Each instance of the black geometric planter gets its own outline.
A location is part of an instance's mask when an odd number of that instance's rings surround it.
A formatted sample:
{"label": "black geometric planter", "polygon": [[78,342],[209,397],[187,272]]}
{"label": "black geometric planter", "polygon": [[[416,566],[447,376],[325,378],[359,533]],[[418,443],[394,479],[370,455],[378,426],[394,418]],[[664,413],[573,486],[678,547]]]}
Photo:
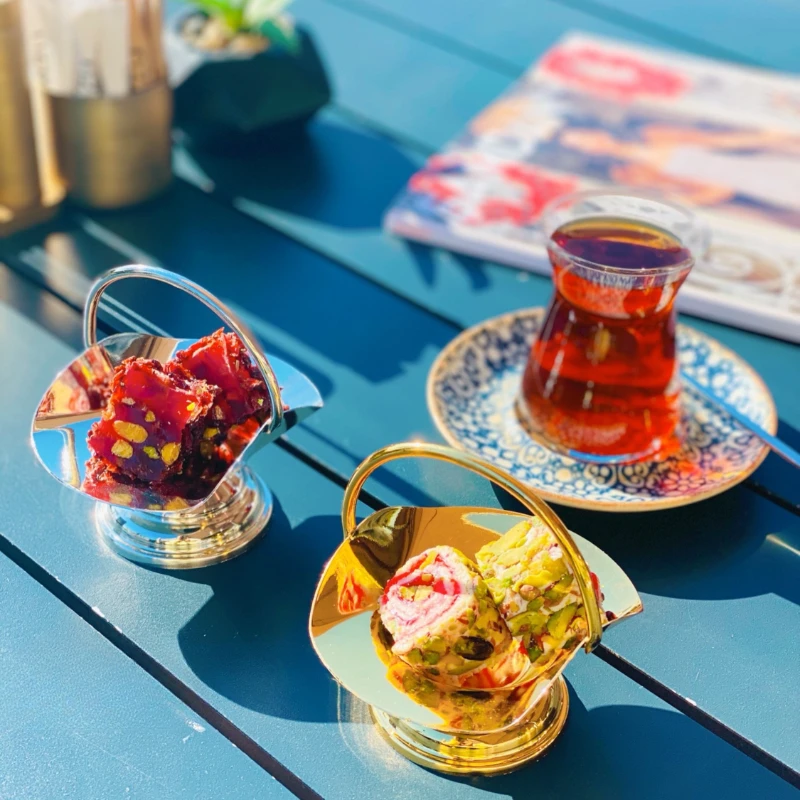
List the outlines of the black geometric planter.
{"label": "black geometric planter", "polygon": [[183,13],[167,23],[165,34],[166,51],[171,75],[186,75],[177,85],[173,81],[175,126],[182,130],[192,144],[226,150],[260,144],[282,134],[295,132],[331,99],[331,90],[325,71],[312,38],[305,29],[297,27],[298,46],[294,53],[275,46],[256,54],[202,51],[189,44],[179,32],[187,15]]}

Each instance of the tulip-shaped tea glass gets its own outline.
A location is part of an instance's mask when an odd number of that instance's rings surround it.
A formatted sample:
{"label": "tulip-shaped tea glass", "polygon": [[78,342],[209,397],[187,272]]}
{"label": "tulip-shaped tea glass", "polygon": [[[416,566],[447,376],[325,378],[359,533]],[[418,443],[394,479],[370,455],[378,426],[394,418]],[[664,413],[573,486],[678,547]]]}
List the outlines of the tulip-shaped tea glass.
{"label": "tulip-shaped tea glass", "polygon": [[[273,505],[271,493],[259,476],[245,465],[245,458],[320,408],[323,402],[316,388],[306,376],[278,358],[268,359],[245,324],[209,292],[182,276],[153,266],[130,265],[112,269],[97,280],[87,298],[84,314],[84,351],[56,377],[39,404],[32,426],[32,445],[43,467],[60,482],[99,501],[95,511],[96,527],[111,547],[126,558],[147,565],[173,569],[209,566],[240,554],[260,536],[270,518]],[[182,289],[210,309],[240,338],[265,382],[272,412],[263,424],[233,426],[224,443],[235,457],[225,471],[195,491],[189,499],[171,496],[158,487],[142,486],[108,476],[101,490],[86,479],[90,454],[86,438],[91,425],[100,418],[106,404],[106,388],[116,366],[127,358],[140,357],[166,363],[179,351],[194,345],[195,340],[181,340],[139,333],[119,333],[97,342],[96,316],[102,294],[114,282],[133,277],[150,279]]]}
{"label": "tulip-shaped tea glass", "polygon": [[[418,764],[444,772],[490,774],[510,771],[543,753],[555,741],[566,721],[569,697],[561,672],[582,645],[589,652],[599,643],[604,628],[643,609],[634,586],[615,562],[587,540],[570,534],[556,514],[532,490],[498,468],[470,454],[434,444],[402,442],[375,452],[356,469],[345,491],[342,514],[345,538],[326,566],[316,589],[309,621],[310,636],[318,656],[337,681],[369,705],[380,732],[397,751]],[[393,655],[376,613],[385,585],[409,559],[432,547],[448,545],[473,560],[478,550],[521,524],[529,524],[533,516],[547,528],[565,557],[578,588],[585,625],[584,632],[542,666],[525,658],[516,677],[501,687],[460,690],[436,682]],[[355,512],[360,490],[374,470],[393,460],[410,457],[429,458],[461,466],[503,488],[526,508],[526,513],[470,507],[393,507],[377,511],[357,525]],[[604,598],[601,608],[593,582],[593,573]]]}
{"label": "tulip-shaped tea glass", "polygon": [[705,233],[689,211],[660,199],[624,193],[609,189],[570,194],[552,201],[541,218],[556,288],[526,365],[518,407],[519,416],[531,434],[554,449],[581,460],[612,464],[665,458],[679,449],[680,380],[675,337],[675,296],[705,246]]}

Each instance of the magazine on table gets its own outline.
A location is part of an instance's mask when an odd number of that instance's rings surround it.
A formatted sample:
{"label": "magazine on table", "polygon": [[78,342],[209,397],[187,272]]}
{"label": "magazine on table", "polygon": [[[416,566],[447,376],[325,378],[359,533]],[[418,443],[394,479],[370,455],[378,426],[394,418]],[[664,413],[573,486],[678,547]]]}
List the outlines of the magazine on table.
{"label": "magazine on table", "polygon": [[386,216],[386,227],[401,236],[549,275],[544,238],[536,222],[545,204],[559,195],[583,189],[622,185],[634,191],[656,190],[693,209],[711,232],[709,250],[697,262],[679,298],[681,311],[800,342],[800,78],[572,33],[552,48],[502,96],[472,120],[467,129],[414,175]]}

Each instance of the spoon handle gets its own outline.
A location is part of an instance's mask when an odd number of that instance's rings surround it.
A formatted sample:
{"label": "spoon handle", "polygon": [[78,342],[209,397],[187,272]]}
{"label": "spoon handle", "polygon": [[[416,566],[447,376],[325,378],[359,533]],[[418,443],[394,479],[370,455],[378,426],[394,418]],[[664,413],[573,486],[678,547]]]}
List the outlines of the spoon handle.
{"label": "spoon handle", "polygon": [[708,387],[704,387],[683,370],[681,376],[685,383],[701,396],[722,409],[741,425],[755,434],[775,452],[795,467],[800,468],[800,453],[775,436],[770,434],[732,406],[715,395]]}

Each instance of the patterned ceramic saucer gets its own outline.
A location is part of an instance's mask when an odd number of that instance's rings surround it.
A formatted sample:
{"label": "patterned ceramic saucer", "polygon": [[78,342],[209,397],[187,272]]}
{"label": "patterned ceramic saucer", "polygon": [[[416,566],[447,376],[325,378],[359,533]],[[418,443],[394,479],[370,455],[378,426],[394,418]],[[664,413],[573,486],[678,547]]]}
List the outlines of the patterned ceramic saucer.
{"label": "patterned ceramic saucer", "polygon": [[[431,368],[427,388],[428,407],[439,430],[451,445],[475,453],[533,486],[546,499],[564,505],[610,511],[645,511],[679,506],[717,495],[743,480],[759,466],[769,451],[766,445],[713,406],[685,389],[682,397],[684,442],[680,452],[660,463],[646,462],[624,465],[587,464],[552,451],[529,436],[518,419],[514,406],[531,344],[545,310],[536,307],[490,319],[463,332],[444,348]],[[677,332],[681,368],[771,433],[777,431],[777,416],[772,396],[757,373],[735,353],[699,331],[680,325]]]}

